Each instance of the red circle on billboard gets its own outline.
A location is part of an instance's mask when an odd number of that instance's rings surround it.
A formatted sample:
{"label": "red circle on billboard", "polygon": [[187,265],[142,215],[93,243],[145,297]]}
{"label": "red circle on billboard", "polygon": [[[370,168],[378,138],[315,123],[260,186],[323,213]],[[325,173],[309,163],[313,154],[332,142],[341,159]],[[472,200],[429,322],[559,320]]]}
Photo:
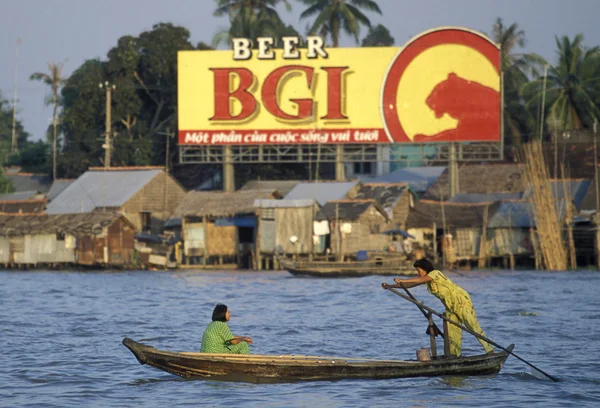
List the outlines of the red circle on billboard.
{"label": "red circle on billboard", "polygon": [[[388,70],[384,83],[382,95],[383,121],[388,137],[395,142],[412,142],[403,127],[397,110],[398,88],[403,75],[411,62],[426,50],[439,45],[462,45],[470,48],[482,54],[492,65],[500,75],[500,51],[498,46],[485,37],[472,31],[458,28],[443,28],[434,31],[428,32],[414,39],[403,48],[398,54]],[[500,109],[497,112],[499,122]],[[500,136],[498,127],[498,141]],[[498,109],[500,100],[498,96]]]}

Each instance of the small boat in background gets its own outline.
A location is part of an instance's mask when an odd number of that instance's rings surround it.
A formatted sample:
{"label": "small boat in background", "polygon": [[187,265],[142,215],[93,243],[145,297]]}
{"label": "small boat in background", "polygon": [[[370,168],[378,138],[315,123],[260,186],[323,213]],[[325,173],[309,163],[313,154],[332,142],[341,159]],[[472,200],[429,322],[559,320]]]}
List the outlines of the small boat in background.
{"label": "small boat in background", "polygon": [[505,352],[495,352],[483,355],[443,358],[436,358],[426,361],[381,360],[373,359],[323,356],[285,355],[250,355],[163,351],[125,337],[122,342],[134,355],[139,362],[182,377],[195,377],[229,381],[264,382],[284,382],[314,380],[369,379],[383,379],[409,377],[425,377],[449,375],[462,376],[470,376],[496,374],[500,371],[509,354]]}
{"label": "small boat in background", "polygon": [[[403,255],[395,253],[358,251],[357,255],[347,258],[343,262],[336,259],[331,260],[327,258],[309,260],[301,259],[295,259],[287,257],[278,257],[278,260],[283,269],[296,276],[329,277],[359,277],[371,275],[412,275],[417,274],[412,266],[413,262]],[[364,252],[361,257],[361,252]]]}

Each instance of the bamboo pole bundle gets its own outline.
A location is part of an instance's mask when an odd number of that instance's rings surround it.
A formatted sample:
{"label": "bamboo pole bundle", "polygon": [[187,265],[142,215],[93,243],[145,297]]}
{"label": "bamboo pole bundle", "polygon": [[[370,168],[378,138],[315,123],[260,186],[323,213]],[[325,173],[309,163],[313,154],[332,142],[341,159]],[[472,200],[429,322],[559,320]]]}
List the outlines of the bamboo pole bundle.
{"label": "bamboo pole bundle", "polygon": [[530,199],[532,204],[535,222],[538,234],[539,243],[546,268],[550,270],[563,270],[567,269],[567,256],[562,233],[562,225],[555,204],[547,168],[542,151],[541,143],[537,142],[533,142],[523,147],[525,169],[524,176],[532,192]]}
{"label": "bamboo pole bundle", "polygon": [[561,165],[561,169],[563,178],[563,188],[565,211],[565,222],[567,229],[568,239],[569,257],[569,265],[570,269],[576,269],[577,267],[576,250],[574,242],[573,223],[573,217],[574,211],[571,196],[572,198],[571,192],[569,186],[565,177],[565,172],[564,165]]}

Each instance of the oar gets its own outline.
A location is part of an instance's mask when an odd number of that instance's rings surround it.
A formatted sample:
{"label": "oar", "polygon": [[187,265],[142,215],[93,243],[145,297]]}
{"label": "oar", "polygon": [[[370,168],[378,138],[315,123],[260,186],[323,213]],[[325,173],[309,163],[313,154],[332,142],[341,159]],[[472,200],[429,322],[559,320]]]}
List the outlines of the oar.
{"label": "oar", "polygon": [[[417,306],[424,316],[428,319],[429,319],[428,313],[421,307],[417,300],[407,288],[402,287],[402,288],[408,295],[411,299],[415,301]],[[444,338],[444,334],[434,322],[433,325],[434,335],[439,335],[443,338]],[[425,334],[430,334],[429,331],[429,326]],[[394,288],[384,287],[389,289],[393,289]]]}
{"label": "oar", "polygon": [[499,344],[483,336],[456,322],[428,307],[423,304],[415,299],[410,299],[412,298],[407,296],[388,286],[386,288],[401,297],[415,304],[420,308],[426,310],[448,322],[475,336],[476,337],[485,341],[508,353],[536,370],[540,372],[553,381],[558,382],[559,380],[540,369],[517,355],[510,350],[505,348]]}

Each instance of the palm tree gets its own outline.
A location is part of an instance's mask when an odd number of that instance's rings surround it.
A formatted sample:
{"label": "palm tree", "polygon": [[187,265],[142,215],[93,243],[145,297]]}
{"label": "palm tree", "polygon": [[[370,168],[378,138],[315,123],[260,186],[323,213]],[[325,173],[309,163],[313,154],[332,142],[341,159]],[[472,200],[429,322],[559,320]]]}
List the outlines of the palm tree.
{"label": "palm tree", "polygon": [[333,48],[339,46],[340,34],[342,30],[347,34],[353,36],[357,44],[359,43],[360,25],[371,28],[371,22],[360,9],[366,10],[382,14],[380,9],[376,2],[372,0],[301,0],[309,7],[301,13],[300,19],[304,19],[317,15],[310,29],[308,30],[309,34],[313,34],[318,33],[323,36],[330,35]]}
{"label": "palm tree", "polygon": [[46,100],[47,105],[53,104],[53,179],[56,179],[56,166],[57,144],[57,115],[59,99],[59,87],[65,83],[66,79],[61,76],[64,64],[62,63],[49,62],[48,65],[49,73],[36,72],[30,76],[30,80],[38,80],[43,82],[47,85],[51,87],[51,94]]}
{"label": "palm tree", "polygon": [[234,37],[239,37],[248,38],[254,40],[258,37],[265,36],[277,37],[280,30],[286,28],[275,8],[280,3],[285,4],[287,11],[292,8],[287,0],[217,0],[217,8],[213,14],[217,17],[228,15],[230,20],[230,29],[218,32],[213,38],[213,46],[218,46],[221,42],[228,43]]}
{"label": "palm tree", "polygon": [[549,66],[547,75],[525,86],[525,93],[528,98],[528,105],[533,106],[538,105],[540,100],[546,100],[541,108],[548,112],[546,123],[554,124],[556,129],[574,129],[591,128],[595,120],[600,122],[600,109],[596,102],[600,99],[600,47],[586,48],[583,44],[583,34],[578,34],[572,40],[565,36],[561,38],[556,37],[556,42],[558,54],[558,63],[554,66]]}
{"label": "palm tree", "polygon": [[532,53],[525,54],[516,52],[517,48],[523,48],[526,43],[525,32],[514,23],[507,27],[501,18],[497,18],[492,29],[492,40],[501,46],[501,69],[504,75],[504,118],[505,128],[511,133],[513,145],[517,146],[521,143],[523,132],[527,132],[528,125],[531,121],[525,108],[521,90],[523,86],[529,82],[530,76],[539,77],[541,67],[546,64],[545,60],[539,55]]}

